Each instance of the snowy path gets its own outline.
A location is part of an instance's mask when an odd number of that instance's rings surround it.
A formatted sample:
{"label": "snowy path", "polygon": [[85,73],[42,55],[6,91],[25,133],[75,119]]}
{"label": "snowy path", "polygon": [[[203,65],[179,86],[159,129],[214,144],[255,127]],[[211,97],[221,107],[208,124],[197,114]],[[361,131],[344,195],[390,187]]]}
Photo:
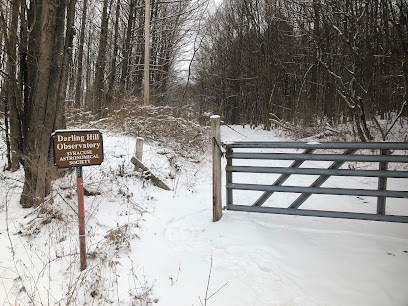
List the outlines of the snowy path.
{"label": "snowy path", "polygon": [[[208,297],[226,284],[221,290],[208,301],[208,305],[406,305],[408,301],[406,286],[408,279],[408,225],[391,223],[259,214],[227,211],[219,222],[212,224],[210,163],[207,159],[208,166],[200,171],[199,178],[190,178],[190,191],[180,191],[169,195],[162,193],[158,196],[155,211],[149,215],[140,235],[141,239],[132,246],[135,258],[145,269],[145,273],[156,281],[154,291],[158,300],[158,305],[200,305],[199,296],[204,303],[211,258],[213,263]],[[258,130],[256,135],[252,131],[251,137],[260,136],[262,140],[270,140],[270,134]],[[337,202],[348,200],[343,197]],[[242,134],[248,130],[239,130]]]}
{"label": "snowy path", "polygon": [[[104,133],[105,160],[101,167],[86,167],[84,185],[91,191],[100,191],[101,195],[85,198],[89,268],[85,274],[80,274],[77,253],[77,222],[75,214],[65,203],[75,206],[74,175],[69,175],[58,183],[62,188],[52,207],[62,207],[62,221],[36,214],[20,208],[18,203],[20,183],[22,176],[21,170],[1,183],[0,244],[6,247],[0,254],[0,305],[29,304],[31,299],[36,302],[65,305],[71,299],[78,304],[107,304],[136,305],[146,286],[153,286],[150,305],[172,306],[193,305],[204,305],[211,262],[212,268],[207,297],[215,293],[207,302],[207,306],[336,305],[390,305],[401,306],[408,305],[408,224],[263,214],[226,211],[219,222],[212,223],[212,209],[211,162],[208,151],[198,163],[178,159],[180,170],[173,180],[169,178],[170,168],[165,148],[145,145],[144,162],[167,181],[173,190],[166,192],[135,176],[130,160],[135,144],[134,138]],[[329,200],[319,196],[310,199],[308,205],[327,206],[365,209],[372,206],[372,200],[332,196]],[[222,130],[223,140],[283,140],[268,132],[235,127],[236,132],[226,128]],[[111,234],[120,230],[128,235],[121,241],[108,240]],[[405,199],[392,208],[405,214],[408,206]],[[6,228],[8,223],[15,255],[13,260]],[[392,183],[401,188],[408,188],[407,183],[399,180]],[[8,222],[6,217],[4,201],[6,194],[8,203]],[[370,180],[350,183],[371,184]],[[286,196],[280,197],[273,203],[280,203]],[[15,271],[28,278],[22,280]],[[146,305],[146,300],[141,300],[140,305]]]}
{"label": "snowy path", "polygon": [[359,221],[266,215],[232,212],[225,212],[221,222],[211,223],[211,209],[205,209],[206,204],[192,197],[190,203],[180,203],[175,199],[160,203],[143,228],[140,242],[136,243],[134,250],[135,259],[145,267],[145,272],[156,279],[155,290],[162,305],[189,305],[188,300],[199,306],[198,296],[204,297],[211,256],[213,261],[210,292],[214,292],[228,281],[226,286],[209,301],[209,305],[405,305],[408,300],[408,295],[405,285],[408,279],[407,225]]}

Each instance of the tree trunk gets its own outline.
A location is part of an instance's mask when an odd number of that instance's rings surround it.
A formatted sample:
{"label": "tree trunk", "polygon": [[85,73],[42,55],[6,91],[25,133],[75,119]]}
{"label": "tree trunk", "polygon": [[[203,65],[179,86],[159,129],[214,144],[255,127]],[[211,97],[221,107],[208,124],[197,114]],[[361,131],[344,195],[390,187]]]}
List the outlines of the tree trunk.
{"label": "tree trunk", "polygon": [[11,148],[10,144],[9,125],[9,116],[7,96],[6,90],[3,87],[0,93],[0,100],[3,104],[4,117],[5,137],[6,147],[6,151],[7,165],[4,170],[11,170]]}
{"label": "tree trunk", "polygon": [[99,46],[98,54],[95,71],[95,75],[94,90],[95,94],[94,99],[94,111],[100,118],[103,114],[104,101],[104,77],[106,62],[105,64],[106,56],[107,41],[108,29],[108,16],[107,12],[108,8],[108,0],[104,0],[103,4],[103,8],[101,22],[101,28]]}
{"label": "tree trunk", "polygon": [[57,99],[52,99],[53,94],[51,91],[54,87],[55,80],[50,79],[58,75],[57,70],[53,65],[58,65],[58,61],[52,57],[58,56],[58,50],[54,50],[55,46],[60,44],[55,42],[57,27],[57,18],[61,13],[61,7],[56,7],[53,0],[43,0],[40,5],[41,11],[41,18],[36,20],[40,25],[39,31],[30,34],[39,34],[39,36],[32,37],[32,40],[39,41],[39,49],[38,63],[34,85],[32,92],[32,105],[30,105],[30,114],[28,122],[28,128],[26,137],[24,162],[25,180],[20,202],[23,207],[30,207],[34,205],[38,205],[42,202],[49,191],[49,180],[45,178],[50,175],[48,165],[51,140],[50,136],[54,128],[55,117],[57,110]]}
{"label": "tree trunk", "polygon": [[30,92],[29,83],[28,56],[28,31],[27,26],[28,20],[28,13],[26,5],[26,0],[20,0],[20,39],[19,43],[20,51],[20,82],[22,98],[22,106],[20,116],[21,133],[20,146],[20,152],[23,153],[24,151],[24,140],[23,135],[26,135],[27,131],[27,114],[29,102],[29,96]]}
{"label": "tree trunk", "polygon": [[321,17],[320,8],[320,0],[313,0],[314,22],[313,35],[315,40],[312,44],[313,52],[313,65],[311,69],[310,100],[311,104],[308,108],[307,112],[310,117],[308,119],[311,123],[313,115],[317,115],[318,107],[318,89],[319,77],[318,73],[319,59],[318,60],[319,52],[318,47],[313,45],[315,45],[317,40],[317,46],[322,47],[320,36],[320,15]]}
{"label": "tree trunk", "polygon": [[120,92],[123,93],[127,88],[128,68],[130,57],[131,48],[131,44],[130,44],[133,31],[134,14],[135,0],[130,0],[129,14],[128,19],[126,34],[126,36],[123,47],[122,56],[123,57],[122,62],[122,67],[120,83]]}
{"label": "tree trunk", "polygon": [[66,94],[68,79],[69,66],[71,62],[72,58],[72,53],[74,33],[74,26],[75,10],[76,0],[70,0],[69,2],[67,16],[67,22],[65,40],[64,53],[62,63],[61,71],[61,75],[58,92],[57,110],[55,128],[58,129],[62,129],[66,128],[65,115],[64,116],[65,106],[65,102]]}
{"label": "tree trunk", "polygon": [[84,46],[85,40],[85,30],[87,14],[87,6],[88,0],[84,0],[83,4],[82,15],[80,34],[78,49],[77,64],[78,62],[76,78],[75,99],[75,105],[77,108],[81,106],[82,95],[83,89],[82,85],[83,65]]}
{"label": "tree trunk", "polygon": [[120,0],[117,0],[116,10],[115,17],[114,38],[113,43],[114,48],[112,56],[111,67],[111,68],[108,80],[107,102],[108,103],[112,105],[114,104],[112,100],[113,98],[113,94],[115,82],[116,72],[116,60],[118,52],[118,42],[117,44],[118,38],[119,19],[120,7]]}
{"label": "tree trunk", "polygon": [[7,80],[7,95],[6,95],[9,114],[9,120],[10,132],[9,136],[10,142],[11,163],[10,168],[11,171],[16,171],[19,167],[20,150],[19,141],[21,139],[19,113],[20,97],[17,76],[17,70],[18,64],[17,53],[18,31],[19,5],[18,1],[12,1],[12,9],[9,27],[9,32],[8,43],[5,45],[8,52],[7,63],[7,71],[8,75]]}

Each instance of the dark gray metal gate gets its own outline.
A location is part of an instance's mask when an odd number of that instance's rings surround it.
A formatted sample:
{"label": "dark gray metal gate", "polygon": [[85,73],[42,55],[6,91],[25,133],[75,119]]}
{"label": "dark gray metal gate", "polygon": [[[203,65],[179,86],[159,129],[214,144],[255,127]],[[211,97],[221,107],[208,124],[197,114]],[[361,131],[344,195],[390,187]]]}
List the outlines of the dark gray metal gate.
{"label": "dark gray metal gate", "polygon": [[[358,219],[408,223],[408,216],[386,215],[386,198],[401,198],[408,199],[408,191],[387,190],[387,178],[408,178],[408,171],[388,169],[388,163],[408,163],[408,143],[354,143],[280,142],[237,142],[222,145],[226,148],[227,165],[226,170],[226,195],[227,201],[226,206],[228,210],[283,214]],[[312,194],[321,194],[344,195],[377,197],[377,214],[298,209]],[[378,189],[329,188],[320,186],[331,176],[378,177]],[[250,184],[245,184],[233,182],[233,172],[250,173],[269,173],[280,174],[279,178],[272,184],[268,185]],[[301,193],[299,197],[286,208],[268,207],[261,206],[275,192]],[[292,164],[288,167],[233,166],[233,159],[238,160],[293,160]],[[233,205],[233,190],[250,190],[263,191],[262,196],[251,205]],[[284,182],[293,174],[314,175],[320,176],[308,187],[290,186],[283,186]],[[348,161],[365,163],[372,162],[379,164],[379,170],[340,169],[343,164]],[[329,168],[299,168],[306,161],[333,161]],[[242,151],[246,149],[259,149],[256,151],[275,149],[303,149],[303,153],[270,153]],[[239,149],[239,152],[234,152],[234,149]],[[337,150],[342,153],[332,153]],[[324,151],[321,154],[315,151]],[[361,154],[355,154],[358,150]]]}

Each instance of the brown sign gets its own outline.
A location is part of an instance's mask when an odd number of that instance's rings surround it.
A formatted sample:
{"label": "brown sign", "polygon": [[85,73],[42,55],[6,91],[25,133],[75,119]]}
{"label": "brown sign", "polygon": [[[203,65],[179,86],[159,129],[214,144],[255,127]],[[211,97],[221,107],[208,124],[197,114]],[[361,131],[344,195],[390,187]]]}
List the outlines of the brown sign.
{"label": "brown sign", "polygon": [[57,130],[52,135],[53,140],[54,162],[56,166],[61,168],[85,166],[96,165],[100,165],[103,161],[103,146],[102,133],[97,130],[78,130],[74,131],[68,130]]}

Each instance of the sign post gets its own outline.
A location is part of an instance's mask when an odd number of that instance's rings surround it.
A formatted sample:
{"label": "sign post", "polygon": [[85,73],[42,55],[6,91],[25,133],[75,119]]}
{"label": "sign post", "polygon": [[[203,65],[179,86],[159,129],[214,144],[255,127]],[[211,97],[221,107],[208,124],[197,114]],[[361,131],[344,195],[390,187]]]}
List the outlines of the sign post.
{"label": "sign post", "polygon": [[85,233],[84,210],[83,184],[82,171],[82,166],[78,166],[80,167],[76,167],[77,179],[78,204],[79,226],[79,235],[80,249],[81,271],[82,271],[87,268],[86,267],[86,256]]}
{"label": "sign post", "polygon": [[86,254],[85,233],[84,200],[83,183],[82,166],[100,165],[103,161],[103,146],[102,133],[98,130],[57,130],[52,135],[53,142],[54,164],[60,168],[68,168],[75,167],[77,176],[78,209],[79,223],[79,237],[80,249],[81,271],[86,270]]}

